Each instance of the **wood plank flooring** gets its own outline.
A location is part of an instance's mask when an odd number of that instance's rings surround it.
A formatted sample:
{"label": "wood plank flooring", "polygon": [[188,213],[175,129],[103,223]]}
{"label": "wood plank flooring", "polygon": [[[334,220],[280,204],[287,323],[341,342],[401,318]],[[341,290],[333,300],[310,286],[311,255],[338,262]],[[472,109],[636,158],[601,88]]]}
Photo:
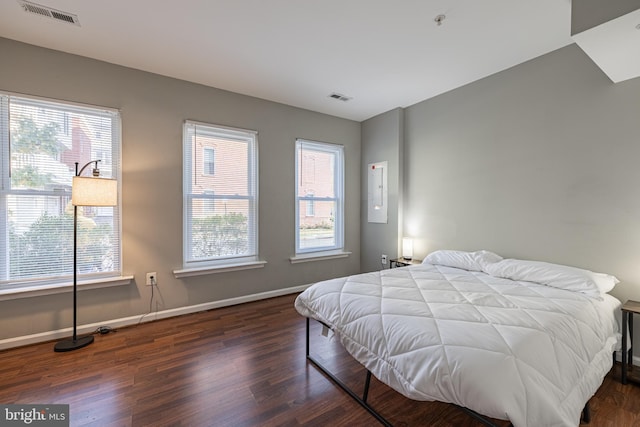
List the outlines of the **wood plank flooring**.
{"label": "wood plank flooring", "polygon": [[[218,309],[129,327],[104,335],[96,335],[96,341],[88,347],[68,353],[54,353],[52,343],[44,343],[0,352],[0,403],[45,404],[70,404],[71,426],[375,426],[380,424],[305,359],[305,320],[292,308],[295,294],[252,303]],[[443,403],[410,401],[373,379],[368,400],[396,426],[438,426],[475,427],[481,424],[457,408]],[[640,426],[640,386],[619,384],[617,372],[611,372],[591,402],[592,427],[611,427]],[[347,355],[335,341],[320,336],[320,327],[312,321],[312,353],[359,393],[364,382],[364,369]],[[496,421],[501,427],[507,423]]]}

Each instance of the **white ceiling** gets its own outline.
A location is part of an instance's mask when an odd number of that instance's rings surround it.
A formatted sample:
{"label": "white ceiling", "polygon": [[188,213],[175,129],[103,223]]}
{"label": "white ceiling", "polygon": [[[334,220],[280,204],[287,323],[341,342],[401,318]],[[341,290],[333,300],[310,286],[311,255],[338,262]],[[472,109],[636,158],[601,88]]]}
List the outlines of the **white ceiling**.
{"label": "white ceiling", "polygon": [[[92,58],[328,114],[360,121],[394,108],[408,106],[570,44],[571,0],[194,0],[110,0],[106,1],[54,0],[33,0],[39,4],[78,16],[80,26],[25,12],[16,0],[1,0],[0,5],[0,36],[28,43]],[[347,102],[328,98],[332,92],[353,98]],[[433,19],[440,14],[447,16],[439,27]]]}

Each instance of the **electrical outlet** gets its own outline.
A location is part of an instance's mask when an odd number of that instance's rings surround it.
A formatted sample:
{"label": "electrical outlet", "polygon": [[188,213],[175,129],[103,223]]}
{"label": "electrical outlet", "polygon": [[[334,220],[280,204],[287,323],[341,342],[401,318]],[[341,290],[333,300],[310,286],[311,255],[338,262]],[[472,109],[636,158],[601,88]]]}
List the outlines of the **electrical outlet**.
{"label": "electrical outlet", "polygon": [[150,272],[146,273],[146,285],[148,286],[152,286],[157,285],[157,277],[156,272]]}
{"label": "electrical outlet", "polygon": [[388,264],[387,263],[387,256],[386,254],[382,254],[381,257],[381,263],[384,265]]}

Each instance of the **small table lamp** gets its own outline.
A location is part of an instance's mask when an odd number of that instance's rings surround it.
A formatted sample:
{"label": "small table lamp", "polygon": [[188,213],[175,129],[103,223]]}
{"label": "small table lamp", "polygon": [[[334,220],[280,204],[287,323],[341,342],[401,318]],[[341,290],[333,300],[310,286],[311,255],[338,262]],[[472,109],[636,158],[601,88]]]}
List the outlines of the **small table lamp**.
{"label": "small table lamp", "polygon": [[413,256],[413,239],[411,238],[404,237],[402,240],[402,257],[406,260],[411,260]]}

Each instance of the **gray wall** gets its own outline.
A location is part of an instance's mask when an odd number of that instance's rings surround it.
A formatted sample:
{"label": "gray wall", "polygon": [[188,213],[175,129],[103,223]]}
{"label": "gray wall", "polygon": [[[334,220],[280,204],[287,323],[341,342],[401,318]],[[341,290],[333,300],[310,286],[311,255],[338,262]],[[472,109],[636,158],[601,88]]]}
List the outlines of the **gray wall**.
{"label": "gray wall", "polygon": [[[400,232],[402,228],[402,191],[402,177],[404,114],[403,109],[395,109],[370,119],[362,123],[362,145],[363,143],[361,186],[361,228],[362,232],[361,251],[361,264],[362,270],[367,272],[390,267],[381,265],[381,255],[386,254],[390,259],[398,256],[399,252],[398,242],[401,237]],[[386,224],[380,223],[368,223],[367,201],[368,189],[368,164],[388,161],[388,220]]]}
{"label": "gray wall", "polygon": [[612,293],[623,301],[629,298],[640,300],[640,141],[640,78],[613,84],[587,56],[574,44],[442,95],[407,108],[405,112],[405,147],[404,230],[421,238],[415,244],[415,256],[424,257],[428,252],[442,248],[469,250],[490,249],[504,256],[550,261],[614,274],[622,281]]}
{"label": "gray wall", "polygon": [[[640,78],[613,84],[577,45],[573,44],[525,63],[404,109],[403,120],[396,110],[362,123],[363,170],[368,162],[394,158],[397,153],[403,153],[401,179],[402,184],[397,194],[399,218],[383,226],[366,223],[366,200],[362,203],[362,269],[372,269],[379,253],[393,250],[402,234],[414,237],[414,258],[422,258],[431,251],[444,248],[466,250],[488,249],[507,257],[540,260],[571,265],[616,275],[622,281],[611,293],[623,301],[640,298]],[[366,199],[366,173],[362,173],[363,195]],[[640,320],[636,320],[636,339],[640,338]]]}
{"label": "gray wall", "polygon": [[[144,285],[145,272],[156,271],[161,296],[159,310],[171,309],[292,287],[326,278],[355,273],[360,271],[360,123],[350,121],[72,55],[36,47],[0,38],[0,90],[121,109],[123,130],[122,167],[123,269],[125,274],[135,275],[135,285],[79,292],[79,324],[99,322],[146,313],[149,307],[150,289]],[[182,266],[182,122],[186,119],[255,130],[259,132],[260,257],[269,263],[262,269],[214,274],[176,280],[171,271]],[[288,258],[294,254],[294,150],[296,137],[345,145],[346,173],[346,249],[354,254],[347,258],[291,265]],[[69,327],[71,323],[71,297],[68,293],[0,302],[0,340]]]}
{"label": "gray wall", "polygon": [[634,11],[640,8],[640,0],[609,0],[605,1],[599,0],[572,0],[571,21],[571,35],[579,33],[624,15]]}

